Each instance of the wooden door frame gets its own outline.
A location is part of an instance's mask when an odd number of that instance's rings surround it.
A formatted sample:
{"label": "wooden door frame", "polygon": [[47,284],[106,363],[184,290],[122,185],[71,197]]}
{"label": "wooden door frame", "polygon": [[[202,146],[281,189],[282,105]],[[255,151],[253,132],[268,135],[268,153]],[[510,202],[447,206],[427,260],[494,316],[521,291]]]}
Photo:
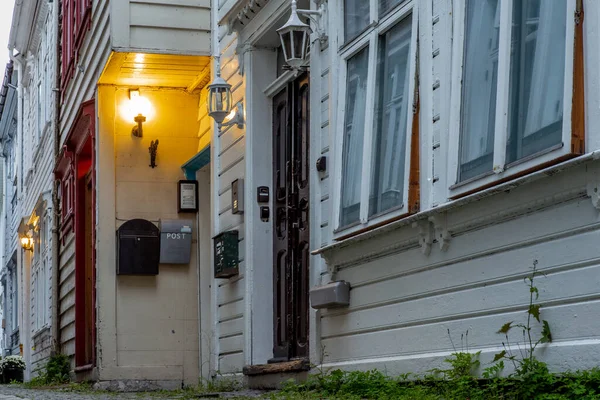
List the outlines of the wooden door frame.
{"label": "wooden door frame", "polygon": [[[71,167],[74,172],[73,182],[74,190],[74,221],[73,228],[75,236],[75,372],[90,370],[95,367],[97,358],[96,339],[97,334],[96,329],[96,233],[94,227],[96,223],[96,211],[95,130],[95,98],[83,103],[72,128],[67,137],[64,154],[72,153]],[[92,319],[94,323],[92,329],[92,351],[91,360],[85,360],[86,305],[85,300],[85,276],[86,256],[85,247],[86,243],[85,232],[85,195],[86,187],[85,176],[91,173],[92,211],[92,239],[92,305]]]}
{"label": "wooden door frame", "polygon": [[[285,100],[279,100],[275,103],[276,99],[285,98],[287,132],[285,141],[289,146],[293,142],[296,131],[299,127],[298,112],[298,104],[300,92],[299,83],[305,80],[310,87],[310,75],[305,73],[287,82],[272,97],[271,113],[272,117],[271,131],[273,154],[271,180],[273,187],[273,257],[272,277],[273,283],[273,357],[269,362],[273,363],[285,361],[295,358],[310,358],[310,324],[309,305],[308,303],[305,318],[307,329],[305,333],[306,341],[306,355],[299,357],[295,350],[298,343],[298,333],[296,329],[289,326],[282,328],[288,335],[288,341],[281,346],[278,339],[278,320],[281,315],[280,306],[284,308],[286,316],[291,314],[294,318],[302,315],[296,314],[298,303],[292,292],[292,298],[281,301],[278,297],[278,288],[282,286],[278,284],[276,271],[279,255],[275,248],[275,238],[277,218],[277,212],[275,204],[278,186],[275,180],[276,160],[276,150],[273,146],[277,145],[274,135],[278,121],[275,114],[278,107]],[[306,272],[307,288],[310,288],[310,254],[305,262],[309,265]],[[288,208],[289,201],[287,188],[291,185],[287,175],[293,172],[286,170],[286,199],[285,203]],[[289,222],[286,216],[286,234],[288,238],[286,242],[289,250]],[[308,162],[307,168],[310,168],[310,145],[306,147]],[[285,152],[287,157],[293,158],[292,150],[286,146]],[[308,113],[309,144],[311,131],[310,118],[310,107]],[[292,276],[292,282],[287,282],[293,286],[297,283]],[[310,210],[307,214],[307,221],[310,221]],[[288,258],[285,264],[295,261]],[[307,182],[310,191],[310,177]],[[292,159],[284,160],[287,164]],[[287,257],[292,256],[287,251]],[[308,199],[310,205],[310,193]],[[287,324],[284,320],[281,324]],[[308,234],[310,238],[310,227]],[[292,324],[297,323],[293,320]]]}

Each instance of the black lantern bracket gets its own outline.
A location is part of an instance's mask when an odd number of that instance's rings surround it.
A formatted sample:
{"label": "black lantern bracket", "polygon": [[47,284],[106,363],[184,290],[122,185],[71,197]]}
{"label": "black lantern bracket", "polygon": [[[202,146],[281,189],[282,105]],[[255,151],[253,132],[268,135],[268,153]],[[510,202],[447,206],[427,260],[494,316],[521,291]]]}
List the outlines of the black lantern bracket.
{"label": "black lantern bracket", "polygon": [[309,18],[314,24],[316,28],[315,31],[317,38],[322,45],[326,44],[328,40],[328,36],[326,32],[326,23],[327,17],[326,13],[327,11],[326,2],[321,2],[317,10],[296,9],[298,14]]}

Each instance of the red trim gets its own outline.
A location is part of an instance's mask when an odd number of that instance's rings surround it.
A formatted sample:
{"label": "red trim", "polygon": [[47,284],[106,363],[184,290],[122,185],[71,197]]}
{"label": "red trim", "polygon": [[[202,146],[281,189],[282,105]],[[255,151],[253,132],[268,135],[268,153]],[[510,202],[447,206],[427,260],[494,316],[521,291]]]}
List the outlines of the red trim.
{"label": "red trim", "polygon": [[91,28],[92,6],[92,0],[63,0],[62,19],[62,37],[61,41],[62,47],[62,70],[61,89],[63,92],[70,80],[74,76],[76,63],[79,60],[80,50],[87,32]]}
{"label": "red trim", "polygon": [[55,169],[55,178],[60,181],[60,187],[62,200],[61,215],[62,222],[61,225],[60,236],[64,246],[66,235],[74,230],[74,161],[74,157],[73,152],[68,150],[67,146],[64,146]]}
{"label": "red trim", "polygon": [[[95,228],[96,222],[95,211],[96,207],[95,148],[95,99],[82,103],[72,128],[67,136],[63,150],[55,169],[55,178],[61,182],[62,197],[63,201],[62,214],[63,219],[61,232],[63,243],[67,232],[75,231],[75,367],[82,367],[96,364],[96,288],[95,274],[96,264],[96,256],[95,245],[96,237]],[[91,297],[91,318],[93,325],[91,331],[91,339],[92,343],[91,354],[86,357],[86,313],[90,304],[86,305],[86,245],[87,241],[86,230],[92,232],[91,243],[92,260],[91,283],[92,290]],[[86,217],[85,200],[86,184],[85,179],[88,173],[91,173],[92,210],[91,229],[86,229]]]}

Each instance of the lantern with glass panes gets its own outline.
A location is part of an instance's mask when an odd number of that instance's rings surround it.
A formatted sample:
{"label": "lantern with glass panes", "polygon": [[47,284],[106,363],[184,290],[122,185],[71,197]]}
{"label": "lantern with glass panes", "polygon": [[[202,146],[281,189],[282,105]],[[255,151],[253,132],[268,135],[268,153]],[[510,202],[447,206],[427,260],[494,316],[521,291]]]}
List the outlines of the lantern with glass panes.
{"label": "lantern with glass panes", "polygon": [[208,85],[208,115],[213,118],[220,128],[228,126],[235,125],[242,128],[244,123],[243,110],[243,106],[241,102],[232,107],[232,100],[231,85],[226,82],[221,76],[220,69],[220,59],[216,56],[216,75],[212,83]]}
{"label": "lantern with glass panes", "polygon": [[319,10],[307,10],[297,9],[297,0],[292,0],[290,17],[286,24],[277,30],[279,35],[285,60],[288,65],[294,70],[298,70],[305,64],[308,59],[308,55],[310,42],[310,36],[313,31],[311,27],[300,19],[300,15],[306,16],[313,21],[317,28],[316,31],[321,44],[327,42],[327,37],[321,24],[325,20],[324,16],[325,12],[325,1],[321,4]]}

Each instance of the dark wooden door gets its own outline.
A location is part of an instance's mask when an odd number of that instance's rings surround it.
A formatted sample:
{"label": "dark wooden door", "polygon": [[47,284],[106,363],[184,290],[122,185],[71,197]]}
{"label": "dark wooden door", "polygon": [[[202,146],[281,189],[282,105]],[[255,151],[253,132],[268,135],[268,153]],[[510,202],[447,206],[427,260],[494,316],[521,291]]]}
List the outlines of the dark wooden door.
{"label": "dark wooden door", "polygon": [[286,361],[290,359],[308,357],[309,263],[309,129],[310,122],[309,79],[307,74],[301,76],[276,96],[273,101],[273,134],[274,224],[273,235],[274,251],[273,258],[274,272],[274,357],[272,362]]}

